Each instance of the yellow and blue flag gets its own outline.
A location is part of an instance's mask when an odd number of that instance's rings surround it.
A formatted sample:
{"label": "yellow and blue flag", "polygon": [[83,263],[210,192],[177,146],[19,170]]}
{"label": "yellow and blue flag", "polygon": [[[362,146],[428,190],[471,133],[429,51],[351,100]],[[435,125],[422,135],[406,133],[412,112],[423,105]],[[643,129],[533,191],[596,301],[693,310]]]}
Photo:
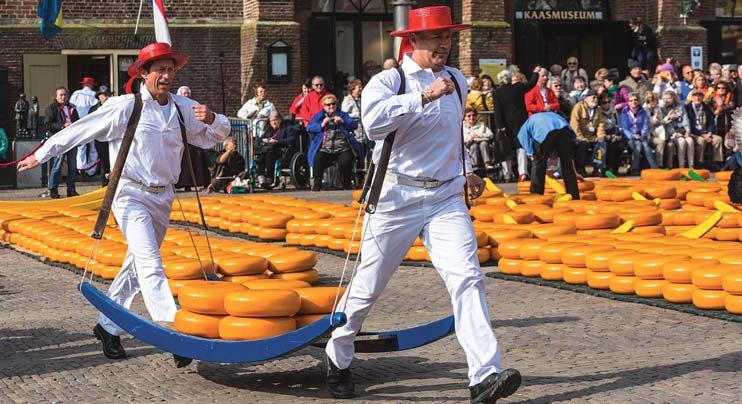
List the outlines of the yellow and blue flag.
{"label": "yellow and blue flag", "polygon": [[40,30],[45,39],[51,39],[61,30],[62,18],[62,0],[39,0],[37,13],[40,18]]}

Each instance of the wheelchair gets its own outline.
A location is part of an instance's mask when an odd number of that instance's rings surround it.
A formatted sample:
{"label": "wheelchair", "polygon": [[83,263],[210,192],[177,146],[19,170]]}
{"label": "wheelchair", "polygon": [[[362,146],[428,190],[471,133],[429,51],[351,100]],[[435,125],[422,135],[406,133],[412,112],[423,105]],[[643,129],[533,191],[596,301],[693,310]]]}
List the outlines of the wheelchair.
{"label": "wheelchair", "polygon": [[[293,185],[297,190],[304,190],[309,189],[311,174],[306,153],[307,145],[307,135],[302,125],[294,123],[292,124],[297,130],[297,138],[294,144],[288,147],[281,147],[281,156],[277,159],[273,168],[273,183],[268,185],[266,189],[278,189],[285,190],[289,184]],[[250,179],[250,184],[248,191],[253,192],[261,188],[257,181],[258,174],[257,171],[258,162],[263,157],[254,153],[255,148],[253,143],[250,148],[251,150],[251,158],[248,166],[247,173]],[[259,137],[252,137],[253,142],[259,141]]]}

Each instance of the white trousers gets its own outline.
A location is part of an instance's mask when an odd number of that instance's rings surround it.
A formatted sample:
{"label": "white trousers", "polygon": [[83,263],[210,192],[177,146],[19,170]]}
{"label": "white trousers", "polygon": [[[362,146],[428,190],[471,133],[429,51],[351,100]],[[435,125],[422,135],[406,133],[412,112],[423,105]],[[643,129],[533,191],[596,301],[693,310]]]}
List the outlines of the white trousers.
{"label": "white trousers", "polygon": [[[169,224],[169,219],[174,193],[172,187],[159,194],[149,192],[121,184],[113,203],[113,213],[128,243],[128,250],[121,270],[112,283],[107,294],[113,301],[128,309],[136,295],[141,292],[146,307],[153,321],[173,321],[177,310],[168,282],[163,270],[159,247],[163,240]],[[106,331],[114,335],[123,335],[124,331],[101,313],[98,321]]]}
{"label": "white trousers", "polygon": [[326,347],[327,356],[341,369],[350,367],[354,354],[354,337],[360,329],[372,306],[383,290],[416,237],[420,236],[430,255],[432,262],[442,278],[450,295],[458,340],[465,352],[469,369],[468,374],[471,386],[478,384],[489,375],[500,370],[500,353],[498,343],[491,327],[484,289],[483,277],[476,254],[477,245],[470,217],[464,203],[458,195],[436,202],[423,198],[419,202],[391,212],[379,212],[365,217],[363,242],[361,253],[362,259],[351,287],[347,289],[338,306],[342,310],[347,299],[346,313],[348,321],[344,326],[335,330]]}
{"label": "white trousers", "polygon": [[518,148],[516,154],[517,152],[517,166],[519,175],[528,175],[528,159],[526,151],[522,148]]}
{"label": "white trousers", "polygon": [[76,166],[78,170],[90,167],[85,173],[89,175],[94,175],[96,171],[97,166],[92,166],[99,157],[96,149],[93,142],[79,146],[78,147],[76,158]]}
{"label": "white trousers", "polygon": [[[694,138],[689,136],[690,137],[677,137],[673,140],[678,154],[679,166],[680,168],[687,167],[692,168],[694,165],[694,158],[695,154],[694,149]],[[687,166],[686,163],[686,156],[687,158]]]}

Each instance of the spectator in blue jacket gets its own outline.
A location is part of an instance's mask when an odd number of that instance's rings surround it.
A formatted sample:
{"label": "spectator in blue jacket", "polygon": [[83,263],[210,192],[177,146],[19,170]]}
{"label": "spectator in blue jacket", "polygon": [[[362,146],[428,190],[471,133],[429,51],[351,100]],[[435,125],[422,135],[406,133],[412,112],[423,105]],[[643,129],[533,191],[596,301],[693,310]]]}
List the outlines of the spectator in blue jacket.
{"label": "spectator in blue jacket", "polygon": [[636,93],[631,93],[628,98],[628,108],[621,109],[619,120],[620,124],[620,128],[625,139],[632,151],[631,173],[634,175],[639,175],[642,150],[651,169],[657,167],[652,150],[649,145],[649,124],[650,118],[648,112],[640,105],[640,96]]}
{"label": "spectator in blue jacket", "polygon": [[337,161],[344,189],[352,189],[351,183],[353,162],[355,157],[360,156],[361,149],[352,132],[357,128],[358,123],[346,113],[338,108],[336,95],[328,94],[321,99],[323,110],[315,114],[307,126],[307,130],[310,135],[310,143],[308,151],[308,164],[313,167],[313,191],[320,191],[324,172],[324,170]]}

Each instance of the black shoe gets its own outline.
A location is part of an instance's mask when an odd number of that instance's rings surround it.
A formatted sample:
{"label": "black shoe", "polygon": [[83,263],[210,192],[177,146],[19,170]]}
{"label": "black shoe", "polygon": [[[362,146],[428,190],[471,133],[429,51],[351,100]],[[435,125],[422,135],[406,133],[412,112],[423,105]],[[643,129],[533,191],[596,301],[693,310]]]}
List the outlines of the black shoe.
{"label": "black shoe", "polygon": [[79,196],[79,195],[76,191],[72,191],[67,193],[67,197],[70,197]]}
{"label": "black shoe", "polygon": [[110,359],[123,359],[127,357],[126,353],[120,342],[120,338],[109,333],[99,324],[97,324],[93,331],[96,338],[102,342],[103,346],[103,354]]}
{"label": "black shoe", "polygon": [[521,383],[521,375],[516,369],[507,369],[498,374],[496,373],[491,374],[484,380],[475,386],[469,388],[471,393],[471,403],[495,403],[497,399],[508,397],[517,390]]}
{"label": "black shoe", "polygon": [[355,386],[352,380],[352,375],[349,368],[347,369],[339,369],[332,361],[329,357],[326,357],[327,373],[327,378],[326,380],[328,392],[336,399],[347,399],[355,397]]}
{"label": "black shoe", "polygon": [[187,366],[194,360],[191,358],[184,357],[174,354],[173,354],[173,358],[176,366],[176,368],[182,368]]}

